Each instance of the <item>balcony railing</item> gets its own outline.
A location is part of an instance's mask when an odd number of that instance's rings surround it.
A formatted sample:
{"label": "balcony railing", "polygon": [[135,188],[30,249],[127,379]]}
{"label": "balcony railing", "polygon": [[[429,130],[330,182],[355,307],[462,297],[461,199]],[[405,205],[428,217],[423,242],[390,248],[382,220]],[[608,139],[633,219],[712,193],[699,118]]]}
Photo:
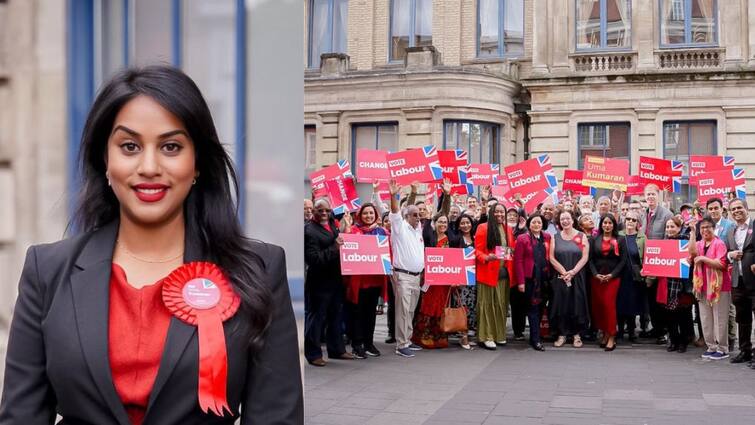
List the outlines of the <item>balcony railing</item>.
{"label": "balcony railing", "polygon": [[673,50],[656,51],[655,54],[657,67],[662,70],[677,70],[681,71],[694,70],[716,70],[722,67],[724,56],[724,49],[717,49]]}
{"label": "balcony railing", "polygon": [[636,66],[635,59],[636,54],[632,52],[620,53],[615,53],[607,53],[581,54],[572,55],[570,59],[572,71],[581,74],[591,75],[633,72]]}

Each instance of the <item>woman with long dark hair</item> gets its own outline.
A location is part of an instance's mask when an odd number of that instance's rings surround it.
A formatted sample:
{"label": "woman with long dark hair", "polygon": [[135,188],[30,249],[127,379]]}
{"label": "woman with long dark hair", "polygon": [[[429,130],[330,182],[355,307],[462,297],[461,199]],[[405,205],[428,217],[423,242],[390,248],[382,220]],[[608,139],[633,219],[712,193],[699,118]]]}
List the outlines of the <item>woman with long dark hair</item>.
{"label": "woman with long dark hair", "polygon": [[[450,239],[450,247],[463,248],[474,247],[474,237],[475,233],[474,222],[474,218],[467,213],[463,213],[457,218],[455,226],[457,230],[456,236]],[[467,320],[468,330],[476,330],[476,309],[477,289],[475,285],[461,286],[460,291],[461,303],[467,308]],[[471,349],[467,332],[461,338],[460,343],[461,347],[465,349]]]}
{"label": "woman with long dark hair", "polygon": [[[513,272],[513,259],[510,254],[510,247],[513,243],[513,234],[510,227],[506,226],[506,210],[503,204],[495,203],[489,207],[488,222],[479,224],[475,236],[476,275],[477,283],[477,308],[478,320],[477,341],[486,349],[495,350],[498,345],[506,345],[506,327],[510,276]],[[499,253],[505,253],[502,258]]]}
{"label": "woman with long dark hair", "polygon": [[[669,332],[669,344],[666,350],[670,352],[677,351],[681,353],[686,352],[689,339],[692,335],[689,332],[693,330],[692,315],[692,306],[694,302],[692,282],[688,275],[681,278],[673,278],[659,277],[656,301],[659,303],[665,313],[665,317]],[[674,216],[666,222],[666,239],[677,240],[689,240],[689,235],[682,232],[684,223],[679,217]]]}
{"label": "woman with long dark hair", "polygon": [[[352,322],[351,328],[353,335],[352,341],[353,355],[360,359],[364,359],[368,356],[375,357],[380,356],[380,352],[373,342],[376,319],[376,309],[379,297],[383,294],[387,280],[387,276],[381,275],[353,275],[344,277],[346,285],[346,300],[351,304],[350,318]],[[378,225],[379,221],[378,211],[374,204],[367,203],[361,206],[357,214],[356,223],[352,225],[348,223],[344,233],[387,236],[388,232]]]}
{"label": "woman with long dark hair", "polygon": [[9,343],[0,424],[51,424],[59,414],[65,423],[127,424],[156,423],[233,423],[241,416],[241,423],[303,423],[303,414],[296,327],[288,291],[283,249],[246,238],[237,218],[237,185],[232,163],[219,140],[207,105],[195,83],[179,70],[162,65],[120,72],[99,92],[87,119],[81,142],[82,190],[73,225],[79,233],[58,243],[30,247],[22,274]]}
{"label": "woman with long dark hair", "polygon": [[600,233],[590,241],[590,257],[589,266],[591,274],[592,321],[596,329],[602,331],[602,339],[600,346],[607,351],[612,351],[616,348],[615,338],[617,330],[617,315],[616,311],[617,297],[620,284],[620,278],[626,264],[626,247],[625,238],[618,235],[618,224],[613,214],[604,214],[599,221]]}
{"label": "woman with long dark hair", "polygon": [[550,251],[551,235],[544,231],[545,221],[541,214],[537,213],[530,216],[527,220],[526,225],[528,232],[518,236],[514,257],[514,278],[518,292],[522,294],[525,301],[527,318],[530,325],[529,343],[536,351],[544,351],[540,336],[540,319],[546,295],[546,283],[549,279],[550,267],[548,256]]}

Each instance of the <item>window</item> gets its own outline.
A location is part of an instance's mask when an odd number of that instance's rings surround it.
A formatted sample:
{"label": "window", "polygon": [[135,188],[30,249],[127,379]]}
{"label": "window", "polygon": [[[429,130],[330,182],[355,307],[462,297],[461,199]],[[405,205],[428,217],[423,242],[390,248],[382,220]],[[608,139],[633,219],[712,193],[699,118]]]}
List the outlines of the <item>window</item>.
{"label": "window", "polygon": [[500,57],[506,55],[518,55],[523,53],[524,39],[524,12],[523,0],[479,0],[478,5],[478,57]]}
{"label": "window", "polygon": [[[715,121],[683,121],[674,122],[666,121],[663,127],[664,158],[683,162],[685,166],[685,172],[689,172],[689,161],[690,155],[716,155],[716,137],[717,125]],[[682,192],[673,194],[672,205],[677,209],[681,204],[697,199],[697,190],[688,184],[688,174],[682,177]]]}
{"label": "window", "polygon": [[310,68],[319,68],[322,53],[345,53],[347,50],[347,30],[348,0],[310,0],[309,5],[309,58],[308,63]]}
{"label": "window", "polygon": [[631,48],[631,0],[576,0],[576,14],[577,50]]}
{"label": "window", "polygon": [[390,61],[400,61],[404,59],[406,55],[406,49],[409,47],[428,46],[432,45],[432,0],[392,0],[391,5],[390,38]]}
{"label": "window", "polygon": [[312,172],[316,170],[317,163],[316,160],[316,126],[305,126],[304,131],[305,157],[305,176],[309,176]]}
{"label": "window", "polygon": [[468,152],[470,163],[485,163],[500,164],[500,149],[499,136],[500,126],[496,124],[481,122],[469,121],[446,121],[444,127],[444,149],[462,149]]}
{"label": "window", "polygon": [[578,168],[582,169],[586,155],[630,160],[630,127],[629,123],[591,123],[589,124],[578,124],[578,145],[579,153]]}
{"label": "window", "polygon": [[661,47],[681,47],[695,45],[712,46],[717,44],[717,0],[659,0],[661,20]]}
{"label": "window", "polygon": [[365,149],[380,150],[394,152],[398,151],[398,125],[395,123],[382,123],[380,124],[356,124],[352,126],[352,164],[356,159],[356,153],[358,149]]}

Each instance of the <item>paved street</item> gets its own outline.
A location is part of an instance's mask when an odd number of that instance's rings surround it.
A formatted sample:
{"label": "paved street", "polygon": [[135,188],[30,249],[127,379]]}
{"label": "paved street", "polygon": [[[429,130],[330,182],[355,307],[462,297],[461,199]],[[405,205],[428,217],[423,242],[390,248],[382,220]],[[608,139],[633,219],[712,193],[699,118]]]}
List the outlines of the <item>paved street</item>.
{"label": "paved street", "polygon": [[544,353],[534,351],[523,342],[509,342],[508,346],[493,352],[478,348],[469,353],[456,345],[444,350],[423,350],[410,360],[396,356],[392,348],[382,342],[385,337],[384,316],[379,316],[376,344],[383,353],[382,357],[350,361],[330,361],[324,369],[305,365],[305,424],[384,424],[399,425],[422,424],[639,424],[730,425],[755,423],[755,371],[723,360],[716,362],[699,358],[703,350],[692,346],[686,354],[667,353],[663,347],[648,344],[629,346],[627,342],[608,354],[591,342],[580,349],[565,346],[557,349],[548,344]]}

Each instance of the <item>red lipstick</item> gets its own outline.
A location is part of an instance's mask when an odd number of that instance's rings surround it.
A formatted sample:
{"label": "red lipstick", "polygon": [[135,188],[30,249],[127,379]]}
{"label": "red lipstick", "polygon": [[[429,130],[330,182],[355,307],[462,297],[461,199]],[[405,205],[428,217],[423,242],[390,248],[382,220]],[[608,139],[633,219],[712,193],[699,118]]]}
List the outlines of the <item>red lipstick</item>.
{"label": "red lipstick", "polygon": [[143,202],[149,202],[147,203],[157,202],[164,198],[167,193],[168,187],[167,185],[154,183],[142,183],[133,186],[133,188],[138,199],[139,199]]}

